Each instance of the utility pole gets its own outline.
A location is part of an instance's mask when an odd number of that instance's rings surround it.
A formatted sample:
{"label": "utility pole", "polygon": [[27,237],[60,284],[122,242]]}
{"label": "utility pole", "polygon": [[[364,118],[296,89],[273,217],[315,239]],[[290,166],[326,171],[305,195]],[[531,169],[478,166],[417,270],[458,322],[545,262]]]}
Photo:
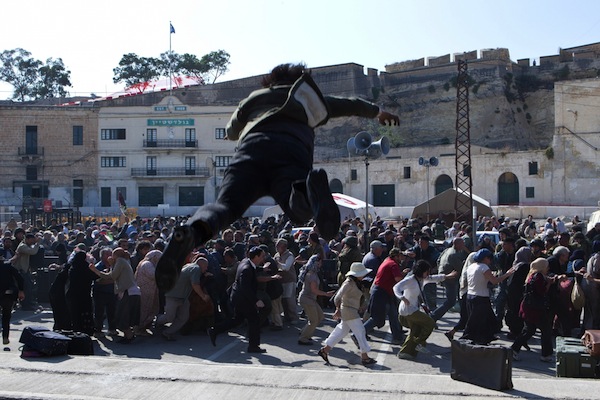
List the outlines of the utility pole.
{"label": "utility pole", "polygon": [[[477,217],[473,213],[472,180],[472,175],[470,147],[469,97],[467,62],[464,60],[458,60],[457,93],[457,100],[456,111],[457,115],[456,124],[456,139],[455,146],[456,156],[455,160],[456,172],[456,185],[457,193],[455,201],[455,216],[457,221],[470,221]],[[461,196],[461,191],[464,196]]]}

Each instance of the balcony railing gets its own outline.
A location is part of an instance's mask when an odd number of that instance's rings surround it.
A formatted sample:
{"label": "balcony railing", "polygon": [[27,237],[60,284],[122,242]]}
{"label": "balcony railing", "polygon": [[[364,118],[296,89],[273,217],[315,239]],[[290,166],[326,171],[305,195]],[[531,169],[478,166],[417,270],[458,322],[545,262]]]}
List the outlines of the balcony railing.
{"label": "balcony railing", "polygon": [[198,140],[173,139],[159,139],[157,140],[143,140],[143,148],[198,148]]}
{"label": "balcony railing", "polygon": [[21,156],[43,156],[44,154],[44,147],[41,147],[38,146],[34,147],[18,147],[18,155]]}
{"label": "balcony railing", "polygon": [[163,168],[150,169],[144,168],[131,168],[131,176],[134,177],[161,177],[184,176],[188,176],[209,177],[209,168],[194,168],[194,169],[174,167],[167,167]]}

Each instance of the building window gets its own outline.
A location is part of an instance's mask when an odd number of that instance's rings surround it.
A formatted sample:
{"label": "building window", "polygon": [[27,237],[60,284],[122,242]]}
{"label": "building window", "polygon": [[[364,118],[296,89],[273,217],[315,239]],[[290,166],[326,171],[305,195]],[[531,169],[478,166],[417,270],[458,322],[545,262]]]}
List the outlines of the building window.
{"label": "building window", "polygon": [[27,166],[26,167],[26,180],[31,181],[36,181],[38,178],[38,171],[37,166],[33,165],[29,165]]}
{"label": "building window", "polygon": [[215,166],[218,167],[225,167],[229,166],[230,162],[232,158],[231,156],[216,156],[215,159]]}
{"label": "building window", "polygon": [[526,187],[526,198],[535,198],[535,188],[533,187]]}
{"label": "building window", "polygon": [[200,206],[204,204],[204,187],[179,187],[179,206]]}
{"label": "building window", "polygon": [[32,154],[34,155],[38,154],[38,133],[37,126],[26,126],[26,154]]}
{"label": "building window", "polygon": [[164,204],[164,187],[139,187],[139,206],[148,206],[155,207],[160,204]]}
{"label": "building window", "polygon": [[403,173],[404,179],[410,179],[411,177],[411,168],[410,166],[406,166],[405,168],[404,166],[404,175]]}
{"label": "building window", "polygon": [[196,157],[192,156],[186,156],[185,159],[185,174],[188,175],[195,175],[196,169]]}
{"label": "building window", "polygon": [[78,207],[82,207],[83,205],[83,180],[79,179],[75,179],[74,181],[73,179],[73,206]]}
{"label": "building window", "polygon": [[215,139],[224,139],[226,136],[226,132],[225,128],[215,128]]}
{"label": "building window", "polygon": [[463,176],[466,177],[470,177],[471,175],[471,166],[467,164],[464,164],[463,167]]}
{"label": "building window", "polygon": [[185,141],[188,142],[194,142],[196,139],[196,129],[194,128],[186,128],[185,131]]}
{"label": "building window", "polygon": [[356,181],[358,179],[357,176],[357,170],[355,169],[351,169],[351,179],[352,181]]}
{"label": "building window", "polygon": [[150,156],[146,157],[146,167],[149,172],[151,170],[154,171],[157,169],[157,157],[155,156]]}
{"label": "building window", "polygon": [[73,126],[73,144],[74,146],[78,146],[83,145],[83,126]]}
{"label": "building window", "polygon": [[126,157],[101,157],[101,167],[126,167]]}
{"label": "building window", "polygon": [[126,129],[101,129],[101,140],[125,140],[126,138]]}
{"label": "building window", "polygon": [[116,195],[115,199],[118,203],[119,199],[119,194],[120,192],[122,196],[124,201],[127,201],[127,188],[125,187],[117,187],[116,190]]}
{"label": "building window", "polygon": [[103,207],[111,207],[111,187],[101,187],[101,202],[100,206]]}
{"label": "building window", "polygon": [[537,175],[538,173],[538,163],[534,161],[535,162],[529,162],[529,175]]}
{"label": "building window", "polygon": [[157,129],[151,128],[149,129],[147,129],[146,134],[147,142],[150,144],[147,146],[151,147],[155,147],[156,146],[151,146],[150,143],[156,144],[157,140]]}

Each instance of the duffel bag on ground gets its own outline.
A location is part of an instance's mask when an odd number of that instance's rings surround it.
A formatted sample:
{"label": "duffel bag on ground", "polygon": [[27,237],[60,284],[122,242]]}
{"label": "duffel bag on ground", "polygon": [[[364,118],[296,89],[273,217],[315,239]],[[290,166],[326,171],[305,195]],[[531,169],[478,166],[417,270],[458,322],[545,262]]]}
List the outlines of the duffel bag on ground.
{"label": "duffel bag on ground", "polygon": [[600,357],[600,330],[586,330],[582,338],[582,343],[586,348],[588,353],[589,353],[594,357]]}
{"label": "duffel bag on ground", "polygon": [[25,326],[22,332],[20,337],[19,342],[25,344],[32,341],[33,339],[34,334],[39,332],[50,331],[50,329],[46,327],[42,326],[34,325],[30,325],[32,326]]}
{"label": "duffel bag on ground", "polygon": [[35,350],[47,356],[67,355],[68,346],[71,339],[59,333],[47,330],[33,333],[32,335],[28,334],[24,337],[22,335],[20,342],[24,344],[24,350]]}

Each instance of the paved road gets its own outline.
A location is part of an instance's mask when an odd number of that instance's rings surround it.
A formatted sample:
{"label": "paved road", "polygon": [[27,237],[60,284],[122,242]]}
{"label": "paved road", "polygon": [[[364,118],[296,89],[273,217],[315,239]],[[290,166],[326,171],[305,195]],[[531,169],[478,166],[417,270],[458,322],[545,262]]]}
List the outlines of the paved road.
{"label": "paved road", "polygon": [[[360,399],[417,398],[422,399],[470,397],[475,398],[600,398],[597,380],[555,378],[555,365],[539,362],[539,339],[532,340],[532,352],[522,352],[522,361],[513,363],[513,391],[497,392],[450,379],[451,361],[449,342],[442,333],[457,320],[457,314],[447,314],[448,318],[440,321],[440,329],[434,332],[428,346],[432,354],[419,356],[415,361],[401,360],[396,357],[399,346],[389,344],[390,335],[386,330],[372,335],[372,356],[379,362],[373,367],[363,367],[357,351],[350,339],[343,342],[330,353],[331,366],[326,365],[317,354],[318,346],[301,346],[296,343],[300,326],[288,326],[282,331],[265,330],[262,335],[263,346],[269,352],[259,355],[245,353],[246,343],[240,334],[243,330],[219,337],[217,347],[212,347],[206,334],[199,332],[177,337],[177,341],[166,341],[161,336],[139,338],[129,345],[118,344],[109,337],[95,341],[96,356],[68,356],[45,359],[20,359],[18,338],[23,327],[30,324],[53,325],[51,311],[34,314],[17,311],[14,315],[10,343],[0,355],[0,398],[147,399],[163,399],[168,397],[214,399],[225,396],[243,399],[285,398],[296,399]],[[316,333],[315,338],[325,338],[334,326],[333,320],[328,319]]]}

